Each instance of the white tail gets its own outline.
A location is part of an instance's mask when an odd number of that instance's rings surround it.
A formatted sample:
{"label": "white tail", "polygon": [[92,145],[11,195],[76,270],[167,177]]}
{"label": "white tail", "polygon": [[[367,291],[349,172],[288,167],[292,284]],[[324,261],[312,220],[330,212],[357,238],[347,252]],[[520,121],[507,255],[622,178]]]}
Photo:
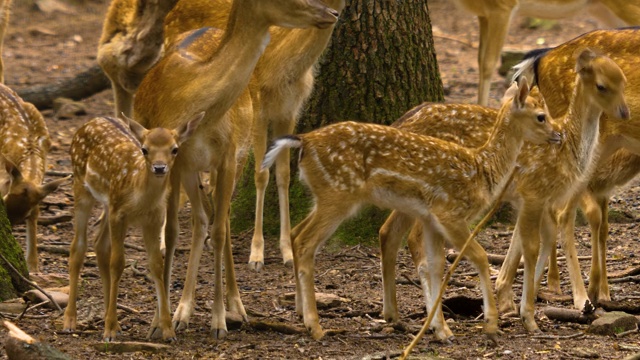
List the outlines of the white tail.
{"label": "white tail", "polygon": [[[544,111],[538,102],[528,96],[528,86],[524,80],[519,86],[512,87],[507,94],[493,133],[484,145],[476,149],[470,149],[438,139],[418,135],[379,125],[350,122],[339,123],[299,136],[302,143],[299,163],[301,176],[313,194],[315,206],[310,215],[292,230],[296,285],[296,308],[312,336],[317,339],[325,335],[319,324],[313,285],[314,255],[318,246],[330,236],[344,219],[357,212],[360,206],[367,203],[387,208],[400,209],[433,228],[440,235],[425,240],[433,270],[433,289],[438,290],[444,264],[443,241],[446,237],[455,246],[461,246],[468,237],[467,224],[483,210],[498,193],[515,166],[515,160],[525,139],[536,143],[559,141],[560,137],[546,120]],[[491,338],[497,335],[497,313],[491,287],[486,253],[475,240],[469,248],[468,257],[478,267],[482,284],[486,324],[485,331]],[[271,157],[288,146],[297,146],[299,142],[285,139],[276,142],[276,146],[265,157]],[[447,328],[438,328],[436,332],[441,339],[453,336]],[[436,318],[443,317],[440,311]]]}
{"label": "white tail", "polygon": [[71,146],[71,156],[74,178],[75,235],[71,245],[69,261],[70,286],[69,301],[64,317],[64,329],[69,332],[76,329],[77,313],[78,278],[87,250],[87,225],[92,208],[96,201],[102,204],[105,210],[95,244],[95,249],[103,285],[105,309],[105,320],[104,341],[113,341],[120,330],[116,310],[119,283],[125,263],[124,254],[124,242],[128,227],[133,224],[141,225],[151,276],[155,282],[158,302],[149,337],[170,340],[176,339],[171,323],[169,302],[164,280],[162,261],[158,240],[166,212],[166,200],[170,184],[169,175],[180,145],[190,137],[205,114],[201,113],[175,130],[160,128],[148,130],[131,119],[128,124],[117,118],[96,118],[84,124],[74,135]]}

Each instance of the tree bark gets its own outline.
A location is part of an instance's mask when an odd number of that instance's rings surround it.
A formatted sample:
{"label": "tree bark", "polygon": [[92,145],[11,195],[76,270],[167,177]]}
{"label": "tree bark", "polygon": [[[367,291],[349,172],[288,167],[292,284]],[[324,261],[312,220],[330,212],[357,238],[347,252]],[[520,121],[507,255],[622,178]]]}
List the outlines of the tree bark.
{"label": "tree bark", "polygon": [[[0,252],[23,276],[28,278],[29,274],[27,268],[24,254],[20,245],[15,239],[12,234],[12,229],[8,220],[4,204],[0,198]],[[25,282],[0,258],[0,301],[17,297],[19,294],[29,290],[29,285]]]}

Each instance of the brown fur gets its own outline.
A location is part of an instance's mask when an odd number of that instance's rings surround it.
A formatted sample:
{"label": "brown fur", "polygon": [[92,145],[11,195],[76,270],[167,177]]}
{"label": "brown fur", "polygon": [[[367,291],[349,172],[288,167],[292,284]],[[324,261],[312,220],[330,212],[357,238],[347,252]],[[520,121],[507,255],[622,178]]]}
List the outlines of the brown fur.
{"label": "brown fur", "polygon": [[[543,108],[539,102],[529,96],[526,81],[519,87],[508,91],[491,135],[484,145],[471,149],[439,139],[378,125],[349,122],[335,124],[300,136],[299,140],[288,138],[279,139],[266,156],[264,166],[269,166],[280,151],[289,147],[301,147],[299,164],[302,178],[313,194],[315,205],[310,215],[292,230],[296,288],[296,307],[298,314],[303,315],[305,326],[316,340],[325,334],[319,324],[313,285],[314,255],[319,245],[329,238],[342,221],[357,212],[361,205],[370,204],[398,210],[430,227],[433,237],[425,240],[431,271],[429,280],[430,302],[437,297],[444,268],[443,240],[447,240],[459,249],[468,237],[468,224],[486,208],[502,189],[515,166],[515,160],[525,140],[541,143],[549,141],[560,141],[560,136],[545,119]],[[482,247],[473,239],[466,254],[478,269],[483,293],[487,336],[497,337],[497,313],[489,276],[488,260]],[[443,320],[442,313],[439,309],[434,324],[436,336],[442,340],[454,336]]]}
{"label": "brown fur", "polygon": [[70,285],[69,302],[64,315],[64,331],[75,331],[77,319],[77,300],[79,275],[87,249],[87,225],[92,208],[96,201],[102,203],[106,215],[102,219],[98,236],[95,242],[96,253],[103,286],[105,309],[105,328],[103,337],[104,341],[113,341],[120,330],[116,311],[119,281],[125,264],[124,253],[124,241],[129,225],[138,224],[142,226],[143,239],[148,256],[151,276],[155,282],[158,304],[148,337],[174,341],[175,335],[171,322],[169,303],[164,281],[162,261],[158,240],[166,210],[166,199],[169,189],[169,173],[177,155],[179,145],[188,139],[204,115],[200,114],[175,130],[160,128],[147,130],[133,120],[129,120],[129,125],[116,118],[96,118],[84,124],[74,135],[71,146],[71,156],[74,178],[75,235],[70,250],[69,263]]}
{"label": "brown fur", "polygon": [[[209,170],[214,194],[214,216],[211,234],[215,259],[215,288],[212,311],[212,332],[217,339],[227,335],[222,285],[222,258],[224,254],[227,283],[227,302],[229,309],[246,317],[233,272],[228,213],[239,159],[251,130],[251,116],[242,116],[243,120],[232,120],[233,114],[225,115],[239,97],[244,96],[244,104],[251,104],[246,89],[252,72],[268,41],[269,26],[274,25],[329,27],[336,21],[337,12],[318,0],[235,0],[229,13],[229,20],[224,33],[214,29],[198,32],[173,48],[145,77],[135,98],[134,115],[146,127],[174,127],[185,121],[183,117],[204,110],[206,114],[201,125],[190,141],[185,143],[176,161],[176,168],[171,177],[172,191],[169,200],[166,231],[165,281],[168,285],[173,253],[176,245],[178,232],[177,211],[180,185],[184,187],[192,205],[193,237],[187,279],[195,279],[208,223],[198,186],[198,172]],[[186,282],[181,301],[174,315],[174,325],[178,328],[186,327],[193,311],[195,287],[189,288]]]}
{"label": "brown fur", "polygon": [[513,13],[517,11],[519,15],[542,18],[559,19],[574,15],[586,8],[590,14],[602,22],[608,27],[617,27],[633,25],[640,25],[640,0],[635,0],[453,0],[459,7],[477,16],[480,27],[480,34],[478,55],[479,71],[479,80],[478,103],[484,105],[488,104],[490,86],[492,77],[504,43]]}

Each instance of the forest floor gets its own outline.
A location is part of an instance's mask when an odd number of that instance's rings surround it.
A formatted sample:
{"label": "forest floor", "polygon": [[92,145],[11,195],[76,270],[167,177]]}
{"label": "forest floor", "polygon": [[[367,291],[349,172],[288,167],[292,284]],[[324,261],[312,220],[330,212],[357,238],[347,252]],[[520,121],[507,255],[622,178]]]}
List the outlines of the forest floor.
{"label": "forest floor", "polygon": [[[188,330],[178,333],[178,341],[160,353],[106,354],[95,349],[101,342],[103,301],[95,254],[90,249],[82,276],[79,310],[80,331],[72,335],[61,332],[62,317],[52,310],[41,308],[29,312],[16,323],[28,333],[77,359],[128,358],[132,359],[239,358],[348,359],[365,358],[378,359],[395,357],[409,343],[426,316],[423,299],[408,249],[402,248],[398,257],[398,290],[399,310],[403,327],[389,327],[382,319],[382,291],[379,250],[374,239],[368,244],[346,247],[330,243],[317,255],[316,291],[337,295],[348,300],[332,308],[320,309],[321,323],[325,328],[342,329],[346,331],[314,342],[308,334],[284,334],[255,326],[256,321],[279,322],[303,328],[292,304],[284,295],[295,290],[292,271],[283,265],[275,237],[266,240],[265,267],[259,274],[247,268],[251,234],[235,234],[233,238],[236,275],[243,302],[253,322],[231,330],[224,341],[214,340],[209,333],[211,301],[214,287],[212,256],[205,253],[200,267],[195,311]],[[65,10],[45,13],[27,4],[31,1],[16,1],[4,47],[6,82],[11,88],[20,89],[70,78],[95,64],[97,44],[108,4],[106,0],[86,0]],[[489,358],[518,359],[560,359],[583,358],[619,359],[640,351],[640,337],[637,333],[618,338],[585,334],[586,325],[553,321],[546,318],[539,310],[548,305],[571,308],[570,297],[550,303],[538,301],[536,319],[545,336],[531,337],[516,318],[500,319],[501,336],[497,346],[489,345],[482,333],[482,322],[473,315],[448,314],[450,326],[456,336],[456,342],[450,345],[438,343],[429,332],[414,351],[415,355],[457,359]],[[478,24],[475,17],[459,11],[448,0],[430,0],[429,5],[435,38],[436,51],[448,102],[475,103],[477,77]],[[119,317],[123,330],[118,341],[145,341],[155,305],[155,294],[152,282],[146,276],[146,257],[143,251],[127,248],[127,266],[121,283],[119,303],[133,311],[119,310]],[[613,197],[610,208],[627,215],[628,222],[611,224],[608,253],[610,273],[640,266],[638,231],[640,216],[640,186],[632,183]],[[55,117],[52,110],[43,111],[54,142],[48,162],[50,171],[70,173],[68,151],[72,134],[82,124],[93,117],[112,114],[113,100],[111,92],[107,90],[82,101],[87,107],[86,114],[64,119]],[[584,14],[560,21],[547,29],[525,27],[525,18],[514,16],[506,48],[530,49],[556,45],[597,27],[597,23]],[[180,214],[182,230],[173,272],[171,302],[175,308],[179,300],[188,258],[189,207]],[[446,297],[464,296],[480,299],[478,279],[470,265],[464,260],[454,274],[456,284],[448,287]],[[480,233],[478,240],[490,253],[505,254],[513,228],[513,224],[495,224]],[[54,248],[67,248],[73,237],[72,221],[38,227],[39,243]],[[49,251],[40,251],[40,270],[50,278],[67,279],[67,256]],[[46,200],[43,216],[72,213],[72,189],[68,183]],[[611,284],[612,298],[619,301],[639,298],[640,286],[632,282]],[[576,228],[579,255],[590,256],[590,235],[585,225]],[[495,107],[505,89],[504,78],[495,75],[490,104]],[[565,295],[571,294],[566,270],[561,262],[562,289]],[[129,235],[127,243],[142,246],[138,230]],[[18,225],[14,234],[24,245],[25,229]],[[589,260],[581,262],[584,275],[589,271]],[[7,333],[0,329],[0,349]],[[492,274],[497,275],[499,267],[491,265]],[[520,297],[521,285],[517,282],[515,292]],[[0,358],[7,358],[6,352],[0,350]]]}

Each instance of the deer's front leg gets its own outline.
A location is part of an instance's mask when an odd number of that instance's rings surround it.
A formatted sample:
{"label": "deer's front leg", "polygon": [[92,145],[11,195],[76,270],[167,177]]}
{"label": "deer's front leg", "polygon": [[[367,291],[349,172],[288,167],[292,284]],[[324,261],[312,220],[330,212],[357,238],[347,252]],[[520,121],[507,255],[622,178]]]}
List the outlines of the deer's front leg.
{"label": "deer's front leg", "polygon": [[517,308],[514,300],[515,296],[512,288],[520,261],[522,256],[520,231],[517,223],[509,247],[509,248],[496,280],[495,285],[497,295],[498,307],[499,312],[505,315],[510,316],[518,314],[518,308]]}
{"label": "deer's front leg", "polygon": [[512,9],[491,9],[487,15],[478,17],[480,28],[480,36],[478,56],[479,74],[478,104],[484,105],[488,105],[491,83],[491,78],[495,70],[507,33],[511,16]]}
{"label": "deer's front leg", "polygon": [[172,341],[176,340],[176,335],[172,325],[170,311],[169,299],[165,288],[163,276],[163,263],[160,245],[158,241],[166,213],[165,211],[159,211],[148,217],[143,224],[143,239],[148,258],[148,265],[151,276],[155,283],[157,298],[157,305],[155,313],[148,336],[150,339],[157,339],[161,338],[166,341]]}
{"label": "deer's front leg", "polygon": [[[263,227],[264,207],[265,193],[269,180],[269,169],[263,169],[261,168],[267,146],[268,123],[265,119],[259,118],[254,125],[254,132],[253,147],[255,162],[254,179],[256,190],[256,204],[254,232],[251,243],[251,251],[248,264],[250,269],[260,271],[264,265],[264,246]],[[255,109],[256,114],[260,114],[261,109]]]}
{"label": "deer's front leg", "polygon": [[520,310],[520,316],[526,330],[530,332],[540,332],[534,317],[536,293],[535,284],[535,268],[538,256],[540,244],[540,233],[542,218],[542,211],[544,211],[544,204],[525,204],[521,210],[518,217],[517,226],[520,230],[521,236],[521,243],[524,261],[523,289]]}
{"label": "deer's front leg", "polygon": [[[280,248],[285,266],[293,266],[293,256],[291,246],[291,228],[289,207],[290,165],[290,151],[284,151],[277,156],[276,163],[276,183],[278,191],[280,216]],[[278,121],[273,125],[274,137],[293,133],[295,129],[295,117],[292,113],[288,119]]]}
{"label": "deer's front leg", "polygon": [[227,292],[226,298],[229,311],[237,313],[241,315],[246,323],[248,321],[248,317],[240,297],[235,275],[234,263],[231,240],[230,219],[227,219],[226,232],[226,239],[224,249],[225,272]]}

